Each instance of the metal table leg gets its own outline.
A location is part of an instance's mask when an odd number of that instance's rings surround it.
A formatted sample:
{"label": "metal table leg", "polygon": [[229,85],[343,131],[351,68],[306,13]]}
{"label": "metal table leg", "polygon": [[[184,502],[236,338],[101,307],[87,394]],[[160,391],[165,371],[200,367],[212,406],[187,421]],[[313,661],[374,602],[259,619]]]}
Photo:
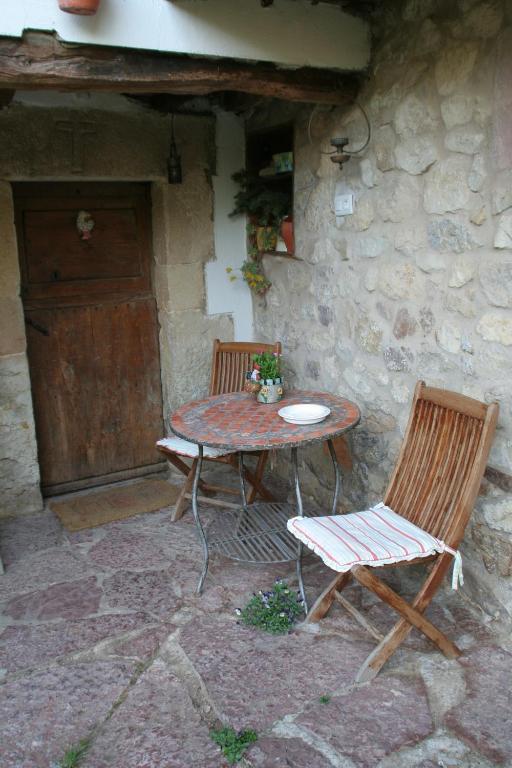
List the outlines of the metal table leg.
{"label": "metal table leg", "polygon": [[203,446],[198,444],[198,462],[194,479],[192,493],[192,507],[194,518],[202,548],[203,560],[203,567],[196,592],[201,595],[205,578],[207,573],[209,561],[209,554],[206,536],[200,520],[197,497],[201,471],[203,460]]}
{"label": "metal table leg", "polygon": [[[332,516],[336,514],[339,497],[341,490],[341,474],[337,458],[332,441],[328,439],[328,446],[334,470],[335,478],[335,485],[331,512]],[[300,488],[298,469],[297,448],[292,448],[292,461],[297,508],[297,516],[304,516],[303,506]],[[303,602],[304,611],[307,615],[308,610],[304,584],[302,574],[302,561],[303,545],[300,541],[297,548],[297,555],[296,566],[299,589]]]}
{"label": "metal table leg", "polygon": [[[303,518],[304,514],[300,486],[298,470],[297,448],[295,447],[291,449],[291,453],[297,509],[297,515]],[[296,572],[299,589],[303,604],[305,615],[308,611],[307,606],[307,602],[302,574],[302,561],[303,545],[300,541],[297,546]]]}
{"label": "metal table leg", "polygon": [[243,458],[243,453],[239,451],[238,456],[238,464],[240,487],[242,504],[244,511],[247,507],[247,502],[245,484],[245,478]]}
{"label": "metal table leg", "polygon": [[341,489],[341,475],[339,465],[332,441],[330,438],[327,442],[334,469],[335,477],[335,486],[331,514],[334,515],[336,514],[338,501]]}

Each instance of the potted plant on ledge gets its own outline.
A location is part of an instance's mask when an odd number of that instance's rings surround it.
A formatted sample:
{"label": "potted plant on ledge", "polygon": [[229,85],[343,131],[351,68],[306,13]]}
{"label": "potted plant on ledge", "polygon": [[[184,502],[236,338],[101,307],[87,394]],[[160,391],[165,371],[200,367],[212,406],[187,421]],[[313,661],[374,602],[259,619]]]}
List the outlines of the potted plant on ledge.
{"label": "potted plant on ledge", "polygon": [[[235,206],[230,215],[234,216],[242,214],[247,214],[247,249],[248,257],[244,262],[240,270],[243,278],[253,292],[263,297],[272,285],[266,276],[262,264],[262,255],[266,252],[274,251],[276,247],[280,223],[288,216],[292,205],[290,195],[279,189],[270,189],[260,177],[245,170],[241,170],[232,176],[233,180],[239,184],[240,188],[235,197]],[[232,268],[228,266],[227,271],[230,275],[230,280],[237,280]]]}
{"label": "potted plant on ledge", "polygon": [[248,235],[250,244],[253,237],[258,252],[275,251],[281,221],[290,214],[291,204],[290,196],[283,190],[270,188],[265,184],[264,180],[255,174],[243,170],[233,175],[232,179],[240,185],[240,189],[235,196],[235,207],[230,216],[246,214],[249,220],[248,225]]}

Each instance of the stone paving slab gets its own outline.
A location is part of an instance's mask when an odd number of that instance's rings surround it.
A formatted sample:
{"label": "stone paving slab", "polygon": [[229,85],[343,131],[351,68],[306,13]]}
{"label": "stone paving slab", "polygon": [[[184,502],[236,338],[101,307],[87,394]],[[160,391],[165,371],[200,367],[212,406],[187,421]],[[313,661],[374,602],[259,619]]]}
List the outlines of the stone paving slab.
{"label": "stone paving slab", "polygon": [[405,747],[383,759],[379,764],[379,768],[492,768],[495,764],[490,762],[477,752],[471,750],[465,743],[460,741],[450,732],[439,728],[432,736],[411,747]]}
{"label": "stone paving slab", "polygon": [[177,628],[170,624],[162,623],[155,626],[147,627],[137,632],[131,633],[129,637],[112,640],[105,649],[104,654],[117,656],[134,658],[141,661],[145,661],[155,656],[159,648],[169,634]]}
{"label": "stone paving slab", "polygon": [[1,768],[48,768],[61,758],[69,747],[90,735],[94,727],[106,717],[110,709],[127,687],[134,670],[134,664],[121,661],[96,661],[91,663],[56,666],[29,676],[7,682],[0,686],[0,742],[2,755]]}
{"label": "stone paving slab", "polygon": [[77,619],[96,613],[99,608],[102,591],[96,582],[96,578],[93,576],[86,579],[54,585],[47,588],[16,597],[9,601],[3,609],[3,614],[17,620],[28,620]]}
{"label": "stone paving slab", "polygon": [[118,635],[138,628],[152,622],[146,613],[114,614],[78,620],[43,624],[7,627],[0,636],[0,667],[10,672],[39,666],[67,654],[92,647],[100,641],[112,635]]}
{"label": "stone paving slab", "polygon": [[381,759],[399,749],[416,743],[426,738],[434,730],[424,684],[420,678],[381,676],[370,683],[352,689],[349,693],[333,697],[327,705],[317,701],[306,709],[297,722],[322,737],[340,753],[348,757],[360,768],[374,768]]}
{"label": "stone paving slab", "polygon": [[[213,559],[205,582],[204,593],[205,598],[211,586],[220,586],[225,589],[233,609],[242,605],[249,600],[253,593],[261,589],[267,589],[272,586],[276,579],[285,579],[290,585],[295,584],[295,563],[275,564],[249,565],[233,561],[223,556],[217,555]],[[190,586],[195,591],[200,572],[198,560],[193,577],[190,581]]]}
{"label": "stone paving slab", "polygon": [[[103,581],[103,590],[104,596],[103,607],[113,609],[144,610],[155,615],[165,616],[176,610],[181,603],[181,598],[176,591],[176,581],[173,569],[168,568],[164,570],[139,572],[119,571]],[[184,563],[182,567],[188,567],[188,563]]]}
{"label": "stone paving slab", "polygon": [[83,577],[92,574],[92,570],[83,557],[82,553],[76,548],[60,546],[28,554],[25,558],[19,559],[11,566],[5,572],[0,578],[0,602],[8,600],[16,595],[35,591],[52,584],[76,580],[77,576]]}
{"label": "stone paving slab", "polygon": [[81,768],[122,768],[218,768],[222,763],[218,749],[211,740],[207,726],[203,723],[179,682],[161,659],[156,661],[137,681],[129,692],[126,699],[103,726]]}
{"label": "stone paving slab", "polygon": [[[181,631],[179,642],[204,682],[207,689],[226,719],[237,729],[247,727],[262,729],[291,712],[299,711],[306,702],[317,699],[321,694],[329,694],[341,687],[351,685],[355,672],[370,651],[370,647],[361,643],[355,644],[338,637],[317,635],[304,632],[296,632],[282,636],[272,636],[238,625],[233,618],[206,616],[189,622]],[[332,659],[340,660],[333,664]]]}
{"label": "stone paving slab", "polygon": [[90,563],[107,569],[142,569],[164,567],[169,564],[169,555],[162,546],[157,533],[145,533],[133,532],[126,528],[121,528],[117,526],[111,528],[103,538],[89,549],[87,556]]}
{"label": "stone paving slab", "polygon": [[11,566],[18,560],[26,557],[29,553],[33,553],[60,545],[64,539],[64,533],[59,522],[52,512],[48,510],[44,512],[20,518],[0,518],[0,555],[5,567]]}
{"label": "stone paving slab", "polygon": [[266,737],[259,740],[247,753],[247,758],[255,768],[327,768],[329,764],[324,756],[302,740],[297,738],[278,738]]}
{"label": "stone paving slab", "polygon": [[495,646],[479,647],[461,657],[459,661],[466,673],[467,695],[462,703],[447,714],[446,723],[453,731],[485,756],[501,765],[512,766],[512,655]]}
{"label": "stone paving slab", "polygon": [[[492,626],[470,611],[458,594],[442,592],[430,610],[435,622],[462,645],[466,653],[459,661],[447,661],[415,632],[370,685],[355,686],[355,673],[375,644],[338,604],[321,624],[298,628],[289,635],[275,637],[236,624],[235,608],[244,606],[254,591],[270,588],[276,578],[284,578],[295,588],[294,564],[251,567],[214,556],[202,596],[195,594],[200,568],[200,547],[190,513],[173,525],[167,509],[74,534],[63,532],[58,522],[46,513],[36,516],[2,523],[11,562],[0,583],[0,749],[9,751],[0,768],[52,768],[70,745],[91,734],[94,740],[84,768],[224,768],[226,763],[207,734],[215,716],[237,729],[255,727],[260,738],[247,754],[246,765],[255,768],[364,768],[491,768],[512,764],[508,719],[512,703],[503,683],[512,668],[510,655],[500,648]],[[383,630],[395,617],[369,593],[356,586],[347,588],[346,596]],[[304,579],[311,602],[332,576],[317,559],[307,558]],[[412,569],[401,589],[406,595],[414,593],[416,577]],[[214,515],[207,507],[202,514],[207,526]],[[392,571],[388,577],[395,588],[401,585]],[[320,702],[322,694],[331,697],[327,705]]]}

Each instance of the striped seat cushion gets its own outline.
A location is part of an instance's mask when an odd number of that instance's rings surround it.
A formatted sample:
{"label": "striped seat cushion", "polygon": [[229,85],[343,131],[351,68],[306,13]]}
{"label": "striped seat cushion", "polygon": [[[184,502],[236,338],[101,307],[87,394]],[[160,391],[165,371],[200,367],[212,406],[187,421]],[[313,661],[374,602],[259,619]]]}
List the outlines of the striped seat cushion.
{"label": "striped seat cushion", "polygon": [[[174,436],[158,440],[156,446],[165,452],[166,450],[179,455],[191,458],[198,458],[198,445],[178,437]],[[216,458],[230,453],[230,451],[220,449],[216,449],[204,446],[203,452],[204,458]]]}
{"label": "striped seat cushion", "polygon": [[456,582],[461,578],[460,563],[460,555],[439,540],[401,516],[382,503],[367,510],[350,514],[307,518],[297,517],[289,519],[287,525],[290,532],[314,552],[332,569],[339,572],[345,572],[355,565],[364,565],[376,567],[387,564],[396,563],[447,551],[456,556]]}

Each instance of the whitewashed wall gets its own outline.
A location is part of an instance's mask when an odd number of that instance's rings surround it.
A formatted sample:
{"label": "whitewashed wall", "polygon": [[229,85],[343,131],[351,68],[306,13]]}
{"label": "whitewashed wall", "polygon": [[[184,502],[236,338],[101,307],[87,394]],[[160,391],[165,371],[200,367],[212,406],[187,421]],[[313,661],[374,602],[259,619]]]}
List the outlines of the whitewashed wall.
{"label": "whitewashed wall", "polygon": [[213,178],[214,204],[214,233],[215,259],[205,265],[207,308],[208,315],[229,313],[233,319],[235,340],[251,341],[253,334],[253,317],[251,293],[246,283],[239,279],[233,282],[229,281],[226,268],[239,269],[246,257],[245,217],[230,218],[229,214],[233,210],[234,200],[238,187],[231,177],[236,172],[245,166],[245,132],[243,120],[230,113],[218,112],[216,124],[216,174]]}
{"label": "whitewashed wall", "polygon": [[291,66],[311,66],[352,70],[364,68],[369,60],[369,31],[364,22],[341,12],[339,8],[327,5],[313,6],[305,0],[277,0],[272,7],[262,8],[256,0],[103,0],[95,17],[74,16],[59,10],[57,0],[1,0],[0,35],[19,37],[26,30],[55,30],[62,39],[68,41],[220,57],[269,61]]}

